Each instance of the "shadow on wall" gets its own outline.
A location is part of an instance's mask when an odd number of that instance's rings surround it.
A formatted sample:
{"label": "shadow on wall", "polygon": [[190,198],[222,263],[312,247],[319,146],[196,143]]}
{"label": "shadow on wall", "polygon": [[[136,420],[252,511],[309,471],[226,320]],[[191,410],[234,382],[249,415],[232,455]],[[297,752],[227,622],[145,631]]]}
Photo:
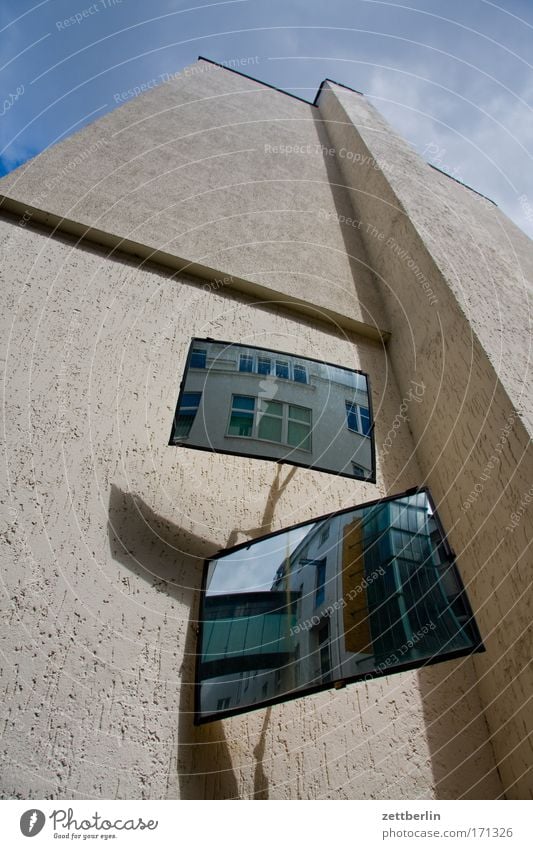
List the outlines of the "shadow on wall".
{"label": "shadow on wall", "polygon": [[193,726],[194,684],[198,607],[204,559],[213,554],[217,546],[175,525],[157,514],[138,496],[112,486],[110,495],[108,532],[111,551],[114,558],[133,573],[147,581],[155,591],[162,592],[184,604],[191,610],[186,629],[179,685],[176,689],[176,700],[179,704],[179,717],[177,763],[180,798],[193,799],[218,798],[228,799],[238,797],[237,782],[232,767],[222,722],[200,727]]}
{"label": "shadow on wall", "polygon": [[425,728],[435,785],[435,799],[495,799],[503,795],[503,788],[497,767],[477,687],[477,678],[472,658],[463,658],[418,670],[418,678],[425,722]]}
{"label": "shadow on wall", "polygon": [[[195,763],[201,777],[203,769],[205,782],[203,798],[216,799],[242,798],[231,769],[231,761],[227,744],[224,735],[224,722],[212,722],[195,730],[203,732],[202,742],[211,744],[209,748],[205,746],[196,753]],[[268,494],[261,522],[257,527],[243,529],[235,528],[230,532],[225,548],[236,544],[240,535],[250,539],[268,534],[272,529],[276,507],[281,496],[299,469],[291,467],[284,479],[281,479],[283,465],[278,463],[275,475]],[[264,767],[264,759],[266,747],[266,738],[271,712],[269,707],[265,712],[264,719],[259,738],[253,749],[255,763],[253,799],[269,799],[269,783]],[[183,798],[198,798],[194,783],[194,776],[189,776],[190,784]],[[251,756],[246,766],[247,772],[252,770]],[[188,702],[188,710],[192,709],[192,702]],[[243,748],[241,740],[239,746],[241,753]]]}
{"label": "shadow on wall", "polygon": [[[179,683],[179,717],[177,762],[181,799],[239,799],[239,789],[222,721],[194,727],[194,683],[199,601],[204,560],[215,553],[220,547],[187,531],[155,513],[140,497],[112,486],[110,494],[108,532],[112,556],[133,573],[147,581],[155,591],[164,593],[188,607],[190,614],[186,629]],[[240,534],[250,538],[271,532],[276,507],[280,497],[298,470],[293,466],[282,482],[281,478],[282,466],[278,465],[267,499],[261,523],[258,527],[240,530],[234,527],[225,546],[233,546]],[[269,790],[268,780],[263,766],[270,709],[266,709],[260,737],[253,750],[255,761],[254,798],[267,799]],[[250,771],[252,763],[250,751]]]}
{"label": "shadow on wall", "polygon": [[271,532],[276,508],[279,499],[298,470],[298,467],[291,467],[285,479],[281,483],[280,476],[282,468],[282,464],[278,464],[276,470],[276,474],[270,488],[260,526],[247,529],[234,528],[229,535],[226,545],[227,548],[237,544],[239,535],[242,535],[249,539],[266,535]]}
{"label": "shadow on wall", "polygon": [[254,791],[253,798],[259,800],[265,800],[269,798],[269,784],[267,776],[264,769],[264,761],[266,746],[266,733],[270,719],[271,713],[271,706],[266,709],[262,728],[260,734],[259,740],[253,752],[256,762],[254,777]]}
{"label": "shadow on wall", "polygon": [[[291,467],[285,478],[281,481],[282,464],[278,464],[275,476],[270,488],[262,518],[259,526],[243,530],[235,528],[231,531],[227,543],[228,548],[237,543],[239,535],[244,535],[250,539],[265,535],[272,531],[276,507],[280,498],[298,470],[298,467]],[[266,747],[266,736],[271,714],[271,707],[265,710],[264,720],[258,741],[253,751],[256,763],[254,775],[254,784],[253,799],[265,800],[269,798],[269,783],[264,768],[264,759]]]}

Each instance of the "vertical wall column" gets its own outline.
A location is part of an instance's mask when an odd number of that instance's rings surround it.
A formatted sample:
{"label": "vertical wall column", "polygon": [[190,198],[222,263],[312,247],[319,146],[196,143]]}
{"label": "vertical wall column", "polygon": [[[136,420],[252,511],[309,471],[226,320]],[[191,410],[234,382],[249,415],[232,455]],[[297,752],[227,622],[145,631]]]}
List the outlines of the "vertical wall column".
{"label": "vertical wall column", "polygon": [[[396,136],[362,96],[336,85],[325,84],[318,103],[345,182],[351,193],[353,208],[386,308],[392,334],[387,350],[404,399],[409,399],[412,385],[420,387],[416,403],[408,403],[408,415],[419,462],[450,535],[488,652],[475,658],[478,684],[500,773],[509,796],[527,798],[533,791],[533,781],[526,771],[532,752],[527,736],[533,728],[533,717],[526,704],[533,682],[527,663],[530,631],[527,519],[521,520],[520,508],[533,476],[533,455],[525,418],[520,415],[527,369],[522,360],[528,337],[519,291],[525,267],[533,263],[531,243],[486,199],[430,167]],[[494,263],[494,242],[502,244],[501,258]],[[515,262],[513,267],[506,253],[512,237]]]}

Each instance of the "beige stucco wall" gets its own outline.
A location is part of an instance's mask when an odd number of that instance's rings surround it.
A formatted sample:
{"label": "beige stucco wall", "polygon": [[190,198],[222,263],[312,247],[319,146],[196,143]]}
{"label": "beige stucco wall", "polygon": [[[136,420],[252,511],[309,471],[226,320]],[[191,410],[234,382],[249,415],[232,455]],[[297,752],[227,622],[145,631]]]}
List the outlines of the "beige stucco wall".
{"label": "beige stucco wall", "polygon": [[322,154],[322,143],[327,142],[317,108],[201,60],[163,84],[130,101],[44,153],[0,181],[0,194],[46,211],[186,260],[217,270],[219,277],[232,275],[338,312],[375,327],[383,327],[382,307],[358,232],[345,233],[338,223],[324,228],[325,217],[338,222],[338,215],[350,215],[350,201],[340,182],[334,156]]}
{"label": "beige stucco wall", "polygon": [[[186,350],[192,335],[243,341],[322,358],[371,373],[378,450],[386,439],[403,399],[382,346],[269,306],[153,268],[138,267],[128,257],[107,258],[99,251],[6,218],[0,227],[3,249],[1,292],[5,370],[5,457],[1,531],[4,583],[1,684],[3,736],[2,795],[28,798],[418,798],[497,797],[501,792],[475,674],[495,661],[491,652],[484,667],[470,658],[306,698],[196,729],[191,722],[196,610],[203,558],[216,548],[332,510],[424,482],[407,424],[398,429],[392,452],[378,451],[377,486],[263,462],[166,447]],[[474,593],[474,606],[482,603],[491,583]],[[456,518],[444,500],[444,519],[453,527]],[[471,558],[460,555],[467,575]]]}
{"label": "beige stucco wall", "polygon": [[509,797],[530,798],[533,794],[531,730],[533,717],[529,704],[533,682],[530,664],[532,643],[531,492],[533,453],[529,436],[532,424],[529,299],[533,274],[533,245],[488,201],[428,166],[400,139],[390,132],[382,119],[363,97],[332,84],[325,87],[319,103],[333,145],[353,151],[356,156],[339,160],[371,262],[381,281],[381,289],[392,333],[387,353],[403,394],[413,374],[428,387],[421,403],[412,410],[411,425],[421,470],[433,490],[466,579],[488,653],[474,659],[489,729],[504,786]]}

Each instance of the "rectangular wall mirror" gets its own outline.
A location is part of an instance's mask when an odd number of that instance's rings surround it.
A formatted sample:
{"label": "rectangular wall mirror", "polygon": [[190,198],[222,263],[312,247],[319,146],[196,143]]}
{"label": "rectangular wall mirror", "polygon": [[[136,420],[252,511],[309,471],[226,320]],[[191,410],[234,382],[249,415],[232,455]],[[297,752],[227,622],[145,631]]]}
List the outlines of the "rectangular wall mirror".
{"label": "rectangular wall mirror", "polygon": [[375,483],[375,463],[372,412],[368,379],[364,373],[312,359],[252,346],[193,338],[189,351],[170,437],[171,445],[279,461]]}
{"label": "rectangular wall mirror", "polygon": [[386,675],[484,650],[463,585],[428,491],[422,489],[334,513],[222,552],[206,563],[201,603],[197,663],[195,720],[198,724],[363,679]]}

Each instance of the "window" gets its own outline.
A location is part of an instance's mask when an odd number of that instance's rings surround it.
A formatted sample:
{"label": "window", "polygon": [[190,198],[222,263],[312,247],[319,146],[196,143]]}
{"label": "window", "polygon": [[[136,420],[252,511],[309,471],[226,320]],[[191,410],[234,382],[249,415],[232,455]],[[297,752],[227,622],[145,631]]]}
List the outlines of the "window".
{"label": "window", "polygon": [[270,358],[258,356],[257,373],[263,375],[270,375],[271,371],[271,362]]}
{"label": "window", "polygon": [[300,450],[311,451],[311,409],[289,404],[246,396],[233,396],[230,420],[227,436],[249,437],[290,446]]}
{"label": "window", "polygon": [[282,442],[283,413],[283,404],[279,402],[259,400],[258,427],[258,438],[278,442]]}
{"label": "window", "polygon": [[206,369],[206,350],[197,348],[193,348],[191,356],[190,364],[191,368],[195,368]]}
{"label": "window", "polygon": [[182,396],[181,402],[176,414],[175,421],[175,437],[184,438],[188,436],[190,431],[200,404],[201,396],[201,392],[185,392]]}
{"label": "window", "polygon": [[294,380],[301,383],[308,383],[307,376],[307,371],[306,367],[302,365],[294,364],[293,368]]}
{"label": "window", "polygon": [[324,544],[329,537],[330,531],[330,526],[329,521],[322,530],[320,537],[320,545]]}
{"label": "window", "polygon": [[253,372],[253,357],[248,354],[240,354],[239,369],[240,372]]}
{"label": "window", "polygon": [[330,660],[330,643],[329,622],[327,621],[319,628],[318,635],[320,670],[320,674],[323,680],[326,680],[329,676],[330,669],[331,665]]}
{"label": "window", "polygon": [[303,407],[289,405],[288,414],[288,427],[287,440],[288,444],[308,451],[311,451],[311,410]]}
{"label": "window", "polygon": [[360,405],[358,408],[361,422],[362,432],[365,436],[370,436],[370,418],[369,409]]}
{"label": "window", "polygon": [[316,578],[315,601],[315,607],[316,607],[323,603],[325,598],[325,589],[326,567],[326,559],[323,559],[316,562]]}
{"label": "window", "polygon": [[255,400],[253,397],[241,396],[233,396],[230,422],[227,434],[239,436],[252,436],[254,420]]}
{"label": "window", "polygon": [[365,477],[368,475],[367,474],[363,468],[357,464],[352,462],[352,473],[356,476],[361,477]]}
{"label": "window", "polygon": [[[267,376],[272,375],[285,380],[293,380],[300,383],[308,384],[308,378],[307,367],[303,365],[293,363],[288,360],[280,359],[274,359],[266,355],[247,353],[241,353],[239,356],[239,372],[254,373]],[[196,366],[193,360],[190,364],[196,367],[205,367],[205,364]]]}
{"label": "window", "polygon": [[294,661],[292,666],[292,670],[294,681],[294,685],[297,686],[300,684],[300,645],[298,644],[294,652]]}
{"label": "window", "polygon": [[366,436],[370,436],[370,418],[369,409],[352,402],[346,401],[346,405],[347,423],[348,429]]}
{"label": "window", "polygon": [[219,711],[227,710],[230,706],[230,697],[225,697],[227,698],[218,699],[217,702],[217,706],[216,710]]}
{"label": "window", "polygon": [[290,374],[289,369],[289,362],[285,361],[276,360],[276,377],[284,379],[289,379]]}

